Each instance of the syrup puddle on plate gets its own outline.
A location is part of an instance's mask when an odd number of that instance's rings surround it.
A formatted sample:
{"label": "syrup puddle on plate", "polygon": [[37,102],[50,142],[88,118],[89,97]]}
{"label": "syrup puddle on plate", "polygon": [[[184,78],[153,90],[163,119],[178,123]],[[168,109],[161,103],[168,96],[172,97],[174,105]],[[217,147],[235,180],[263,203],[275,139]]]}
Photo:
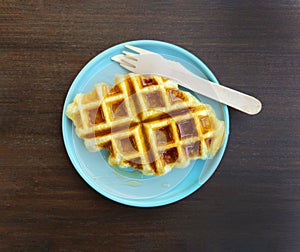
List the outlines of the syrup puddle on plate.
{"label": "syrup puddle on plate", "polygon": [[125,184],[133,187],[138,187],[142,185],[142,183],[138,181],[134,180],[129,180],[125,182]]}

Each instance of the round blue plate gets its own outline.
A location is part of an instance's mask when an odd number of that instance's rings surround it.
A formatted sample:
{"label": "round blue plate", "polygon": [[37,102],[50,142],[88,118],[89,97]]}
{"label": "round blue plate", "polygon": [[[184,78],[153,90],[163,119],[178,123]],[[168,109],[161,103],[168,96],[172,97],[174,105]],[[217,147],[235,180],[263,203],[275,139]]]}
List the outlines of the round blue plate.
{"label": "round blue plate", "polygon": [[175,45],[160,41],[146,40],[140,40],[123,43],[110,48],[101,53],[94,58],[83,68],[75,79],[70,88],[65,101],[62,118],[62,129],[65,146],[71,161],[78,172],[81,176],[88,184],[102,195],[120,203],[133,206],[144,207],[149,207],[160,206],[172,203],[182,199],[186,197],[198,189],[209,179],[216,169],[220,162],[225,150],[227,144],[229,133],[229,116],[227,106],[221,104],[205,97],[191,92],[195,96],[199,98],[202,102],[210,104],[216,112],[218,118],[225,121],[226,127],[226,137],[223,145],[213,159],[192,161],[188,167],[183,169],[174,169],[169,173],[164,176],[146,176],[131,168],[125,169],[110,166],[107,161],[108,153],[104,151],[93,153],[87,151],[82,140],[77,137],[72,122],[66,117],[65,113],[67,105],[71,103],[77,93],[86,93],[92,90],[95,84],[102,82],[113,85],[115,74],[128,73],[110,58],[123,52],[125,43],[158,53],[169,59],[179,62],[192,72],[202,77],[218,83],[215,77],[202,61],[189,52]]}

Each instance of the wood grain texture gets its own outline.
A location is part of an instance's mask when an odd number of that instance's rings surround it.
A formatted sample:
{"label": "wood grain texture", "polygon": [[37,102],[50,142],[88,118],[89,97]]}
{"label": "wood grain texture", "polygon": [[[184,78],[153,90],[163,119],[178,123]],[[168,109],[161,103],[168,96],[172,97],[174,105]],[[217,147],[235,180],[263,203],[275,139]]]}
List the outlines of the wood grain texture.
{"label": "wood grain texture", "polygon": [[[0,94],[1,116],[0,223],[0,251],[222,251],[300,251],[300,132],[299,128],[300,64],[300,1],[241,1],[191,1],[133,1],[17,1],[2,0],[0,4],[1,14],[1,87]],[[176,44],[185,48],[203,60],[223,84],[256,96],[263,102],[263,111],[254,118],[230,109],[231,133],[226,153],[216,173],[201,189],[179,202],[164,207],[145,209],[124,206],[109,200],[97,193],[86,184],[77,173],[69,160],[62,141],[61,128],[62,107],[69,87],[78,72],[90,59],[102,51],[118,43],[137,39],[156,39]]]}

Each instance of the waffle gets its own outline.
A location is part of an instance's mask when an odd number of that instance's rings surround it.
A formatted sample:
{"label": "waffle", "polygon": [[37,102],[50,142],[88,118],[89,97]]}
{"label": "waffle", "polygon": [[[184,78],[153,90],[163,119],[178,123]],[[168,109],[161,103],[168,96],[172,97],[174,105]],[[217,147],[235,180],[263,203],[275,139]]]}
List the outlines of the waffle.
{"label": "waffle", "polygon": [[163,175],[169,172],[174,168],[185,168],[192,159],[207,159],[213,157],[223,143],[225,132],[225,123],[217,119],[214,110],[208,105],[201,102],[189,93],[179,90],[176,82],[162,77],[154,76],[147,77],[134,74],[128,74],[115,76],[115,85],[111,87],[103,83],[97,84],[91,92],[86,94],[76,94],[74,102],[68,105],[66,114],[74,123],[78,137],[82,138],[88,150],[94,152],[106,148],[110,153],[108,160],[109,164],[123,168],[130,167],[137,169],[146,175]]}

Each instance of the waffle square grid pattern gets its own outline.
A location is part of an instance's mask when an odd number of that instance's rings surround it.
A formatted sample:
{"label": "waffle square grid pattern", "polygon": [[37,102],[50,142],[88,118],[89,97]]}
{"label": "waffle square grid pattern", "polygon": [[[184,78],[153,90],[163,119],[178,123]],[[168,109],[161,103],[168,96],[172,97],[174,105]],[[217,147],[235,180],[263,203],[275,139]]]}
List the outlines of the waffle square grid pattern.
{"label": "waffle square grid pattern", "polygon": [[156,76],[145,77],[133,74],[115,76],[115,85],[111,87],[103,83],[97,84],[89,94],[77,94],[73,102],[68,106],[66,114],[74,122],[77,135],[85,140],[85,145],[89,151],[108,150],[110,154],[108,162],[112,165],[123,167],[132,167],[141,171],[146,175],[162,175],[168,173],[173,167],[184,168],[189,164],[190,160],[199,158],[206,159],[212,157],[222,144],[225,134],[224,122],[217,119],[214,111],[210,106],[202,103],[189,93],[179,90],[176,82],[168,79]]}

